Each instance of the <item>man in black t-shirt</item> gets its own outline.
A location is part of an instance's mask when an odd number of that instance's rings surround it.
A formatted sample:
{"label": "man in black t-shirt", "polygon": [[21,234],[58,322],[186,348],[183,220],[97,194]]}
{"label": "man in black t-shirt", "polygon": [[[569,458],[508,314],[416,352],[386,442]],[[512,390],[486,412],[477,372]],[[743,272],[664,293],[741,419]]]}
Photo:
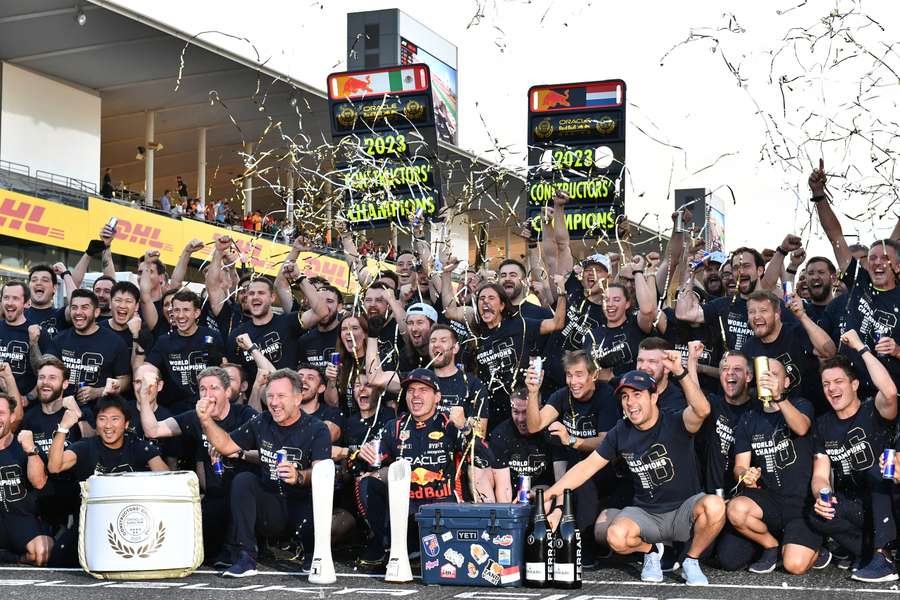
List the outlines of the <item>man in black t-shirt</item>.
{"label": "man in black t-shirt", "polygon": [[553,463],[550,450],[552,442],[549,432],[545,429],[535,434],[529,433],[527,425],[528,390],[523,387],[513,392],[510,399],[511,405],[511,418],[493,429],[489,439],[489,444],[497,459],[499,464],[509,468],[511,480],[516,486],[519,476],[530,476],[532,488],[548,488],[554,481]]}
{"label": "man in black t-shirt", "polygon": [[159,338],[148,355],[147,362],[157,367],[162,374],[165,385],[162,402],[170,407],[174,413],[178,413],[190,410],[194,401],[197,397],[197,374],[208,367],[221,365],[224,347],[218,332],[198,324],[201,308],[201,299],[191,290],[181,290],[174,295],[172,313],[174,331]]}
{"label": "man in black t-shirt", "polygon": [[[859,399],[859,378],[850,361],[841,355],[826,361],[821,366],[822,387],[833,410],[818,417],[815,422],[815,446],[811,490],[816,499],[810,523],[815,530],[834,539],[847,549],[859,567],[851,575],[852,579],[869,582],[893,581],[898,579],[897,571],[885,548],[896,539],[896,527],[891,508],[891,485],[881,477],[879,457],[885,448],[891,448],[897,413],[897,387],[884,366],[862,342],[855,330],[845,332],[841,341],[852,350],[859,353],[869,370],[870,377],[879,390],[875,398]],[[830,503],[823,501],[819,492],[824,488],[833,490]]]}
{"label": "man in black t-shirt", "polygon": [[[605,538],[611,549],[620,554],[645,553],[641,580],[660,583],[663,579],[661,563],[662,542],[691,542],[682,565],[684,579],[690,585],[705,585],[709,582],[699,567],[698,557],[712,544],[725,522],[725,505],[722,498],[701,493],[692,435],[697,434],[711,410],[697,382],[696,359],[702,349],[701,344],[693,343],[687,369],[682,366],[680,352],[667,352],[664,365],[684,388],[688,405],[681,414],[659,411],[654,378],[642,371],[632,371],[623,375],[616,390],[625,416],[606,435],[597,450],[572,468],[545,493],[548,510],[551,502],[566,489],[575,489],[615,459],[621,459],[630,473],[634,492],[634,505],[619,511],[608,511],[600,517],[609,523]],[[555,523],[560,518],[555,509],[547,518]]]}
{"label": "man in black t-shirt", "polygon": [[45,526],[40,522],[37,503],[38,493],[47,483],[47,473],[42,459],[30,431],[20,430],[17,440],[12,430],[16,401],[12,396],[0,392],[0,481],[0,549],[20,557],[22,561],[39,566],[47,565],[54,543]]}
{"label": "man in black t-shirt", "polygon": [[[687,405],[686,399],[681,387],[670,383],[670,372],[665,368],[667,354],[675,349],[671,343],[661,338],[655,337],[650,337],[641,341],[639,346],[636,363],[636,369],[644,372],[652,376],[656,382],[657,406],[663,412],[681,413]],[[695,342],[692,347],[702,347],[702,345]]]}
{"label": "man in black t-shirt", "polygon": [[331,354],[335,352],[339,331],[339,321],[338,316],[341,300],[340,290],[330,285],[322,287],[317,293],[327,308],[327,315],[314,327],[302,336],[299,341],[299,359],[301,363],[307,363],[323,371],[330,362]]}
{"label": "man in black t-shirt", "polygon": [[71,323],[67,319],[65,305],[57,309],[54,305],[59,277],[68,278],[68,289],[75,290],[77,286],[63,263],[57,263],[52,267],[46,264],[33,266],[29,269],[28,282],[30,290],[30,305],[25,312],[26,318],[30,324],[38,324],[51,337],[56,335],[60,330],[70,327]]}
{"label": "man in black t-shirt", "polygon": [[111,292],[111,313],[110,318],[100,323],[101,327],[110,329],[121,337],[129,352],[130,363],[134,366],[136,361],[134,359],[135,355],[144,356],[152,347],[154,339],[150,331],[143,324],[141,317],[137,313],[140,303],[140,292],[137,286],[127,281],[121,281],[114,285]]}
{"label": "man in black t-shirt", "polygon": [[4,318],[0,320],[0,361],[8,364],[15,379],[17,388],[21,394],[26,395],[32,391],[36,381],[31,359],[34,352],[32,346],[36,345],[40,348],[47,348],[50,338],[38,325],[29,323],[25,316],[26,305],[30,298],[29,288],[23,281],[12,280],[4,283],[0,289],[0,298]]}
{"label": "man in black t-shirt", "polygon": [[733,479],[735,430],[745,412],[756,404],[755,399],[751,400],[749,386],[753,376],[752,366],[749,358],[741,351],[728,351],[722,358],[719,364],[719,381],[723,391],[722,395],[712,394],[707,396],[711,409],[711,414],[706,420],[696,440],[697,451],[703,466],[703,478],[704,488],[707,493],[717,493],[718,489],[723,497],[730,496],[733,491]]}
{"label": "man in black t-shirt", "polygon": [[[227,557],[220,556],[225,539],[230,512],[229,501],[230,486],[235,474],[249,469],[249,463],[242,462],[240,453],[235,457],[222,457],[212,449],[202,428],[195,410],[190,410],[159,421],[152,411],[153,397],[159,384],[159,373],[144,367],[135,373],[135,393],[138,400],[141,424],[145,436],[152,439],[179,437],[186,443],[188,451],[195,461],[195,467],[204,493],[201,505],[203,518],[204,544],[208,557],[214,561]],[[225,432],[237,429],[259,413],[248,405],[234,404],[229,401],[230,376],[224,368],[214,366],[203,369],[197,376],[199,397],[209,400],[211,417]],[[213,465],[214,460],[221,462],[222,473],[217,473]]]}
{"label": "man in black t-shirt", "polygon": [[301,409],[304,413],[317,418],[328,427],[332,444],[340,440],[344,421],[340,409],[321,401],[321,397],[325,390],[325,381],[322,371],[309,363],[301,363],[298,367],[297,372],[302,382]]}
{"label": "man in black t-shirt", "polygon": [[[727,531],[718,542],[717,558],[725,570],[737,570],[748,566],[752,573],[767,573],[773,571],[779,559],[779,546],[785,570],[792,574],[803,574],[813,567],[821,555],[824,566],[831,558],[826,549],[820,553],[822,538],[810,529],[805,518],[811,504],[809,485],[812,469],[812,444],[811,427],[814,409],[806,399],[788,397],[786,390],[788,383],[784,367],[778,360],[770,359],[768,371],[759,375],[758,385],[772,392],[772,400],[745,413],[735,431],[735,479],[743,485],[743,493],[730,501],[727,513],[728,519],[735,532]],[[751,564],[757,547],[763,548],[760,557]]]}
{"label": "man in black t-shirt", "polygon": [[201,398],[196,405],[197,416],[211,446],[223,456],[231,456],[258,449],[260,464],[255,473],[245,472],[236,475],[231,486],[231,524],[228,535],[234,564],[222,574],[228,577],[248,577],[256,574],[256,534],[267,536],[289,535],[302,538],[308,561],[311,557],[313,533],[312,518],[311,470],[314,463],[331,458],[331,445],[328,427],[318,419],[305,414],[301,409],[303,382],[294,370],[280,369],[271,374],[266,389],[268,412],[258,415],[229,434],[216,424],[212,416],[213,408],[209,399]]}
{"label": "man in black t-shirt", "polygon": [[803,309],[802,300],[796,295],[790,300],[790,308],[800,323],[783,323],[779,312],[780,300],[769,291],[756,291],[748,297],[747,304],[749,323],[754,334],[744,346],[743,351],[752,359],[758,356],[764,356],[778,360],[785,368],[789,382],[786,392],[790,397],[802,397],[812,402],[817,415],[825,412],[827,407],[818,378],[818,357],[827,358],[836,354],[836,346],[825,331],[813,322]]}
{"label": "man in black t-shirt", "polygon": [[[36,398],[38,402],[30,405],[22,420],[21,429],[31,431],[34,442],[45,460],[49,451],[53,437],[67,408],[82,416],[76,427],[72,427],[66,442],[66,447],[72,442],[96,435],[92,426],[93,415],[88,407],[79,407],[73,396],[64,397],[63,393],[68,381],[69,373],[67,367],[55,356],[45,355],[38,366],[37,375]],[[80,492],[77,482],[69,473],[51,476],[39,499],[40,511],[45,520],[54,526],[65,525],[70,515],[75,514],[79,506]]]}
{"label": "man in black t-shirt", "polygon": [[615,283],[608,286],[605,303],[605,321],[591,329],[584,342],[584,349],[589,352],[594,361],[606,370],[604,380],[608,380],[613,375],[620,375],[625,372],[635,369],[639,346],[653,325],[642,312],[635,315],[632,311],[631,301],[627,289],[621,284]]}
{"label": "man in black t-shirt", "polygon": [[61,359],[70,370],[69,386],[66,391],[66,395],[74,395],[80,403],[94,403],[102,396],[108,379],[113,378],[117,379],[120,393],[125,391],[130,387],[131,371],[129,360],[131,351],[117,334],[106,328],[101,328],[96,322],[99,311],[98,300],[92,291],[80,289],[72,293],[70,311],[73,327],[62,332],[50,341],[47,352]]}
{"label": "man in black t-shirt", "polygon": [[226,353],[230,362],[241,364],[247,371],[249,380],[256,380],[257,367],[250,352],[242,351],[238,346],[236,340],[238,336],[245,333],[249,335],[251,340],[277,369],[287,368],[294,369],[298,363],[299,338],[302,334],[318,324],[321,319],[327,317],[328,309],[312,283],[305,277],[301,277],[300,285],[311,306],[310,310],[303,313],[293,312],[275,315],[272,308],[275,297],[274,286],[267,277],[259,277],[248,284],[246,293],[250,316],[250,320],[245,322],[232,332],[226,346]]}
{"label": "man in black t-shirt", "polygon": [[126,401],[119,395],[102,396],[97,404],[96,421],[97,436],[76,442],[65,448],[66,439],[70,431],[78,422],[80,416],[72,410],[65,410],[50,447],[47,459],[48,470],[52,475],[72,469],[74,477],[79,481],[84,481],[94,474],[143,471],[165,471],[169,470],[153,443],[126,433],[129,417]]}

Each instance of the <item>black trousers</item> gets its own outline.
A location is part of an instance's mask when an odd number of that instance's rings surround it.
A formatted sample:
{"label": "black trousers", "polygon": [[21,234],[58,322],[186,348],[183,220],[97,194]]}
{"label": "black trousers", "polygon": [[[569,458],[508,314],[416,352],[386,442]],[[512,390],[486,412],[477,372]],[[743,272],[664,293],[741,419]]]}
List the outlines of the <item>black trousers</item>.
{"label": "black trousers", "polygon": [[248,472],[236,474],[231,486],[231,521],[229,542],[235,555],[242,549],[255,558],[257,554],[256,535],[276,537],[280,536],[290,536],[300,538],[306,550],[312,552],[313,538],[312,497],[288,500],[284,495],[266,490],[256,475]]}

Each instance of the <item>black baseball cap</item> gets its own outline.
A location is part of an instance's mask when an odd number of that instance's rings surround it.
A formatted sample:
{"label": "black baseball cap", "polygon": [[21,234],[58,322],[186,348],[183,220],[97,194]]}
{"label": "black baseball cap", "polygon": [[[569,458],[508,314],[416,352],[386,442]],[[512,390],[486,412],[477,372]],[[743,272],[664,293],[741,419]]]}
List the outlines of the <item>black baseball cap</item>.
{"label": "black baseball cap", "polygon": [[652,393],[656,391],[656,381],[651,375],[639,370],[632,370],[621,376],[619,383],[615,389],[615,395],[618,396],[623,388],[630,388],[638,390],[646,390]]}
{"label": "black baseball cap", "polygon": [[416,382],[424,384],[430,387],[435,391],[439,391],[439,387],[437,378],[433,371],[423,368],[417,368],[410,372],[402,382],[402,387],[405,391],[410,383]]}

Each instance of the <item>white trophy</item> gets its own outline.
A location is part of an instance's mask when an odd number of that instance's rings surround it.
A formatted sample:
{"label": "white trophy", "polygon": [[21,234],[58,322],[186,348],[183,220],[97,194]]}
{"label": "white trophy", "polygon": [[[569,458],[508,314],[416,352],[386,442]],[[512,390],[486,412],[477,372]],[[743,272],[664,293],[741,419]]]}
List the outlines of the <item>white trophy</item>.
{"label": "white trophy", "polygon": [[386,570],[385,581],[399,583],[413,581],[408,555],[407,542],[409,499],[411,472],[409,464],[405,459],[393,461],[389,468],[388,475],[389,509],[391,524],[391,547]]}
{"label": "white trophy", "polygon": [[317,463],[312,467],[311,482],[313,498],[314,549],[309,578],[309,583],[320,584],[330,584],[336,582],[336,575],[331,550],[331,532],[335,471],[335,463],[329,459]]}

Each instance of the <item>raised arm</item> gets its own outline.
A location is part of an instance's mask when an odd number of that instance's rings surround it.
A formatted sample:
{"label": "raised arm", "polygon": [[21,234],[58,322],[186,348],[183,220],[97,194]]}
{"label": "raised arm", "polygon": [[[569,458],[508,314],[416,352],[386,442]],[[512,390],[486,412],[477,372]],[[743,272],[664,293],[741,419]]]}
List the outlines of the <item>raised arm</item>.
{"label": "raised arm", "polygon": [[286,312],[290,312],[294,303],[294,297],[292,289],[293,283],[303,275],[298,274],[298,269],[296,263],[292,261],[285,261],[278,273],[273,284],[279,303]]}
{"label": "raised arm", "polygon": [[[661,333],[665,333],[667,325],[666,315],[659,310],[657,302],[655,285],[653,277],[644,275],[645,263],[644,257],[637,255],[632,261],[635,291],[638,303],[639,310],[637,322],[641,330],[647,335],[651,332],[655,322]],[[657,315],[659,318],[657,323]]]}
{"label": "raised arm", "polygon": [[897,386],[887,369],[875,355],[873,350],[863,344],[857,332],[851,329],[841,336],[841,342],[855,352],[859,352],[873,383],[878,391],[875,398],[875,406],[882,418],[891,422],[897,417]]}
{"label": "raised arm", "polygon": [[566,193],[561,190],[557,190],[553,200],[554,206],[552,224],[557,247],[557,271],[554,275],[558,274],[564,277],[568,277],[574,267],[574,258],[572,254],[570,243],[570,236],[565,221],[565,206],[569,199]]}
{"label": "raised arm", "polygon": [[[328,316],[328,307],[323,297],[307,277],[302,277],[299,285],[301,292],[305,297],[308,303],[310,308],[300,315],[300,323],[303,329],[309,330],[316,326],[321,321]],[[338,298],[339,302],[342,300]]]}
{"label": "raised arm", "polygon": [[385,371],[382,369],[381,360],[378,348],[378,337],[372,335],[372,331],[370,328],[367,339],[366,350],[366,371],[368,383],[374,387],[382,389],[392,393],[399,393],[401,390],[400,379],[396,371]]}
{"label": "raised arm", "polygon": [[229,434],[217,425],[209,414],[211,403],[208,399],[201,398],[198,401],[195,408],[203,430],[210,445],[216,449],[221,455],[228,456],[240,452],[241,448],[232,440]]}
{"label": "raised arm", "polygon": [[151,291],[152,289],[150,261],[155,260],[159,258],[159,252],[155,250],[148,250],[145,254],[144,260],[139,275],[139,287],[141,295],[141,299],[140,306],[143,319],[150,331],[154,330],[160,318],[155,305],[152,299]]}
{"label": "raised arm", "polygon": [[807,334],[817,355],[822,358],[829,358],[834,356],[837,352],[837,348],[830,336],[818,325],[809,317],[805,310],[802,298],[795,293],[792,297],[788,306],[791,311],[800,322]]}
{"label": "raised arm", "polygon": [[809,178],[808,183],[820,222],[833,248],[838,266],[841,271],[846,271],[852,257],[840,224],[832,209],[825,192],[825,187],[827,179],[824,169],[824,160],[820,159],[819,168],[813,171]]}
{"label": "raised arm", "polygon": [[681,364],[681,353],[677,351],[667,351],[663,363],[666,368],[670,370],[670,385],[672,377],[681,377],[679,382],[685,395],[687,405],[682,414],[685,427],[690,433],[695,433],[700,430],[701,426],[712,410],[708,400],[698,384],[699,380],[697,370],[698,360],[704,349],[703,343],[698,341],[690,341],[688,345],[688,360],[687,373]]}
{"label": "raised arm", "polygon": [[185,245],[173,270],[170,280],[170,285],[175,288],[181,288],[184,282],[187,272],[192,254],[201,250],[206,246],[200,239],[192,239]]}
{"label": "raised arm", "polygon": [[547,405],[541,406],[541,398],[540,389],[543,378],[543,371],[539,374],[534,370],[533,366],[529,366],[525,378],[525,384],[528,391],[528,397],[526,407],[526,425],[529,433],[536,433],[548,428],[550,424],[556,421],[559,415],[558,411],[553,406]]}
{"label": "raised arm", "polygon": [[452,287],[451,273],[458,261],[448,259],[444,264],[444,269],[441,275],[441,297],[444,310],[444,315],[449,319],[464,323],[472,327],[476,322],[476,315],[475,311],[472,307],[464,306],[459,306]]}
{"label": "raised arm", "polygon": [[692,280],[688,279],[682,286],[675,304],[675,315],[678,320],[690,323],[702,324],[706,322],[703,310],[699,302],[699,298],[693,290]]}
{"label": "raised arm", "polygon": [[77,425],[80,416],[71,410],[66,409],[54,434],[47,458],[47,469],[50,474],[57,474],[72,468],[77,463],[77,456],[73,451],[65,449],[66,438],[69,429]]}
{"label": "raised arm", "polygon": [[540,335],[548,335],[554,332],[562,330],[565,326],[565,320],[567,309],[567,304],[564,280],[563,275],[555,275],[554,278],[556,289],[557,300],[553,318],[541,320],[540,329]]}

